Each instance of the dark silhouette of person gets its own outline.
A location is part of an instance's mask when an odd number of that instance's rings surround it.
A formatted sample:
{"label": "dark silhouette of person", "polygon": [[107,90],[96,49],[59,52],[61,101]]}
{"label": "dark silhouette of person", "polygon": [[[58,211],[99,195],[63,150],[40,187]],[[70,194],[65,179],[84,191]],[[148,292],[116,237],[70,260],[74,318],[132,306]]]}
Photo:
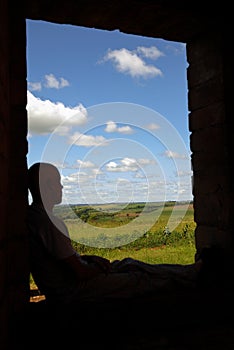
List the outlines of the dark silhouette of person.
{"label": "dark silhouette of person", "polygon": [[188,265],[170,264],[150,264],[129,258],[112,262],[102,257],[94,255],[81,255],[74,249],[65,223],[53,213],[54,206],[62,202],[62,185],[59,171],[53,164],[42,162],[32,164],[28,171],[28,185],[32,198],[32,202],[29,206],[27,221],[29,232],[31,273],[41,293],[45,295],[47,301],[51,302],[70,303],[77,301],[91,301],[116,298],[129,298],[167,291],[174,291],[180,288],[196,288],[198,277],[203,265],[202,259]]}

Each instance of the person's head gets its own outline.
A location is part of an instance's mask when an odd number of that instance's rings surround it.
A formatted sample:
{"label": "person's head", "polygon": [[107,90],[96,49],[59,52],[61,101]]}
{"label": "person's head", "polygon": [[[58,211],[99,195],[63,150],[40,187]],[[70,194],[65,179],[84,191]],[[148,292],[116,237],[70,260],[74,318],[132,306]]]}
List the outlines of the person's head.
{"label": "person's head", "polygon": [[42,162],[38,162],[33,164],[28,170],[28,186],[34,202],[41,202],[44,206],[48,207],[52,207],[56,204],[61,203],[62,199],[62,189],[63,187],[61,183],[61,179],[60,174],[57,168],[53,165],[49,163]]}

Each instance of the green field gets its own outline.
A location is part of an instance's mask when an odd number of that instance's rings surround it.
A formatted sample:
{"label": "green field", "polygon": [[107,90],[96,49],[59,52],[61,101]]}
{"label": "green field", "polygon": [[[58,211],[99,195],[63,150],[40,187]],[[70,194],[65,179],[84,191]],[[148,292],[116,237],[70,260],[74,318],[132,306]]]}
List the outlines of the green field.
{"label": "green field", "polygon": [[117,204],[95,205],[90,206],[82,205],[58,206],[55,210],[55,214],[62,218],[65,222],[68,228],[74,246],[80,253],[101,255],[112,260],[127,257],[132,257],[146,262],[155,263],[180,263],[185,264],[194,262],[195,247],[194,234],[195,227],[194,218],[193,204],[186,202],[181,203],[169,202],[164,203],[145,203]]}
{"label": "green field", "polygon": [[[126,205],[122,204],[95,205],[89,206],[83,205],[57,206],[54,211],[56,215],[63,219],[67,226],[71,237],[74,248],[81,254],[93,254],[105,257],[112,261],[116,259],[121,259],[129,257],[153,264],[158,263],[189,264],[194,262],[195,252],[195,248],[194,231],[196,226],[194,222],[193,203],[181,203],[167,202],[166,204],[160,203],[149,203],[146,207],[144,203],[135,203]],[[32,277],[30,274],[30,285],[32,289],[36,287]]]}

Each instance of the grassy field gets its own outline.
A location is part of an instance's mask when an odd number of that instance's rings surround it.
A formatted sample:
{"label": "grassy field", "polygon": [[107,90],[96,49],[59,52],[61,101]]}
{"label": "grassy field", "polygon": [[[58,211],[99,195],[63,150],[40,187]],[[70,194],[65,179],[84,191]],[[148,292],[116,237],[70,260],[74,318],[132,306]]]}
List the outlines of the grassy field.
{"label": "grassy field", "polygon": [[195,227],[193,207],[192,203],[179,203],[169,202],[165,204],[159,203],[151,203],[146,206],[145,203],[135,203],[127,205],[114,204],[92,206],[76,205],[69,207],[61,207],[56,208],[56,215],[60,216],[65,222],[67,226],[75,248],[81,253],[101,255],[112,260],[127,257],[132,257],[146,262],[155,263],[178,263],[185,264],[194,262],[195,247],[194,234]]}
{"label": "grassy field", "polygon": [[[74,248],[81,254],[93,254],[105,257],[112,261],[116,259],[121,259],[129,257],[149,263],[158,263],[189,264],[194,262],[195,248],[194,232],[195,228],[193,206],[191,203],[179,203],[169,202],[164,205],[160,203],[151,203],[145,207],[145,203],[136,203],[129,205],[111,205],[101,206],[99,205],[90,207],[82,205],[66,206],[58,206],[55,210],[55,214],[64,220],[68,228]],[[36,286],[31,275],[30,280],[30,288],[35,288]]]}

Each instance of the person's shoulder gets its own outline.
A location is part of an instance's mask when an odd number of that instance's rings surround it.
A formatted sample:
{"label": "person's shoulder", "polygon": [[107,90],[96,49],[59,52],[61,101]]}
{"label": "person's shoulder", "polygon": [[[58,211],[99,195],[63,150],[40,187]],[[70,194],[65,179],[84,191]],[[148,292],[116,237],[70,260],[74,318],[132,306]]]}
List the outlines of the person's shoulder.
{"label": "person's shoulder", "polygon": [[27,213],[28,217],[45,217],[46,219],[47,214],[45,210],[42,205],[35,203],[33,203],[28,206],[28,210]]}
{"label": "person's shoulder", "polygon": [[55,215],[52,215],[54,216],[50,218],[53,223],[53,224],[61,233],[67,237],[69,237],[69,235],[68,230],[66,225],[62,219]]}
{"label": "person's shoulder", "polygon": [[40,223],[40,226],[47,225],[48,225],[49,221],[50,221],[48,215],[42,205],[34,203],[32,203],[32,204],[28,206],[27,216],[27,220],[29,224],[31,223],[38,226]]}
{"label": "person's shoulder", "polygon": [[36,203],[32,202],[32,203],[28,205],[28,211],[33,212],[37,212],[41,213],[45,212],[45,210],[42,204],[38,203]]}

